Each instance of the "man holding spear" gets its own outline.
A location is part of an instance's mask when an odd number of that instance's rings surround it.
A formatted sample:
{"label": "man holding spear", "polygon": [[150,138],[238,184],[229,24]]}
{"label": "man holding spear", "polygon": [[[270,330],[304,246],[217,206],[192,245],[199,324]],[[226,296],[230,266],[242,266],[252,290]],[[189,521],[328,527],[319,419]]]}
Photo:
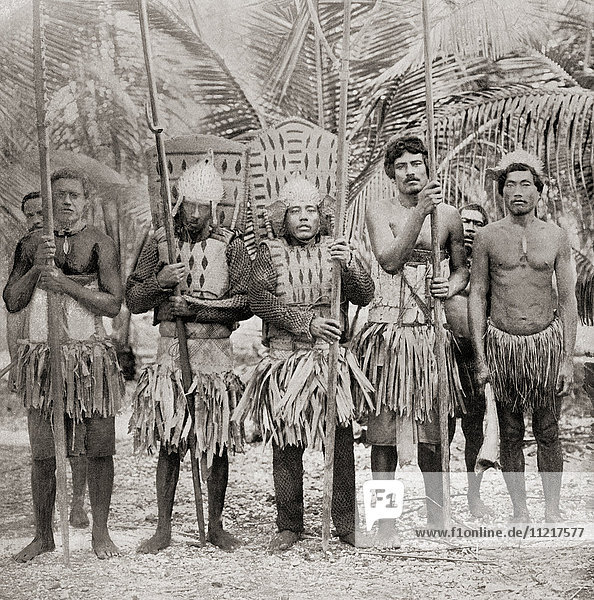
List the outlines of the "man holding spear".
{"label": "man holding spear", "polygon": [[12,313],[28,308],[27,337],[19,348],[17,390],[29,410],[28,421],[33,462],[32,471],[32,490],[36,529],[35,539],[14,558],[23,563],[55,548],[52,528],[54,503],[56,494],[54,428],[50,416],[52,409],[50,360],[48,342],[47,292],[54,292],[59,298],[59,328],[62,380],[56,383],[64,398],[67,450],[70,455],[87,457],[89,498],[93,517],[92,546],[99,559],[119,554],[110,537],[107,527],[113,481],[113,455],[115,451],[115,417],[124,388],[115,350],[106,337],[101,317],[115,317],[120,309],[122,294],[119,259],[113,240],[85,222],[89,195],[86,179],[80,173],[68,170],[53,172],[51,183],[53,201],[54,235],[46,236],[39,230],[30,232],[17,244],[13,268],[3,293],[8,311]]}
{"label": "man holding spear", "polygon": [[[393,478],[396,467],[411,463],[418,442],[418,463],[424,477],[427,499],[427,522],[433,528],[442,524],[442,500],[440,434],[438,419],[438,376],[446,378],[451,405],[461,391],[458,373],[450,344],[446,349],[446,373],[438,374],[435,344],[435,328],[444,324],[435,322],[432,308],[433,298],[446,299],[463,290],[468,280],[462,223],[457,209],[442,203],[442,192],[438,183],[428,179],[427,150],[421,138],[409,135],[391,140],[386,147],[384,166],[386,173],[398,186],[398,198],[379,199],[368,207],[366,220],[373,252],[377,260],[375,267],[376,294],[369,313],[368,323],[354,340],[353,347],[365,373],[375,387],[375,404],[368,412],[367,441],[372,444],[371,465],[374,478]],[[443,267],[449,266],[449,276],[433,277],[431,267],[431,234],[429,217],[434,209],[439,212],[439,245]],[[399,545],[393,520],[379,520],[379,537],[385,545]]]}
{"label": "man holding spear", "polygon": [[[69,522],[75,528],[86,528],[90,523],[84,507],[84,499],[86,487],[87,470],[86,457],[70,455],[69,459],[72,473],[72,486],[73,490]],[[10,372],[9,389],[16,391],[16,381],[17,377],[16,362],[18,355],[18,341],[27,337],[28,333],[26,329],[28,322],[26,308],[22,311],[7,314],[7,340],[11,361],[15,363]],[[24,196],[21,202],[21,210],[25,216],[27,232],[37,231],[43,229],[43,219],[42,200],[40,192],[30,192]]]}
{"label": "man holding spear", "polygon": [[[171,519],[181,460],[190,443],[195,443],[198,460],[202,459],[202,472],[208,487],[208,541],[229,552],[239,544],[238,539],[223,529],[222,516],[228,479],[228,450],[240,450],[242,441],[239,427],[230,420],[243,386],[233,371],[233,354],[230,336],[237,322],[251,316],[247,296],[247,285],[251,269],[251,262],[241,238],[217,223],[217,207],[223,198],[223,182],[213,163],[211,155],[185,171],[178,182],[179,200],[173,209],[175,230],[176,263],[170,264],[164,229],[159,228],[143,249],[135,270],[127,280],[126,300],[132,314],[154,309],[160,333],[156,364],[148,366],[141,374],[133,401],[134,410],[129,427],[134,431],[136,445],[151,450],[160,442],[156,481],[158,509],[158,525],[154,535],[139,546],[138,552],[155,553],[169,546],[171,539]],[[195,404],[194,411],[190,409],[180,372],[179,345],[176,332],[175,319],[183,319],[192,371],[191,393]],[[179,285],[182,295],[174,295],[174,288]]]}
{"label": "man holding spear", "polygon": [[[322,199],[319,190],[304,177],[295,176],[290,178],[279,191],[278,200],[266,208],[272,236],[260,245],[253,269],[249,290],[250,305],[255,314],[262,318],[264,343],[269,347],[269,355],[261,361],[247,387],[237,411],[237,420],[248,411],[267,441],[273,441],[273,468],[278,532],[270,544],[270,551],[284,551],[299,540],[303,531],[303,453],[306,447],[320,449],[323,445],[327,422],[327,389],[329,344],[345,340],[344,331],[348,302],[363,306],[372,300],[374,288],[372,280],[343,238],[329,238],[333,213]],[[332,518],[341,541],[355,545],[355,474],[352,425],[353,405],[351,386],[369,398],[371,388],[350,351],[342,348],[339,355],[336,403],[336,429],[332,505]],[[329,317],[333,269],[339,269],[342,283],[341,322]]]}

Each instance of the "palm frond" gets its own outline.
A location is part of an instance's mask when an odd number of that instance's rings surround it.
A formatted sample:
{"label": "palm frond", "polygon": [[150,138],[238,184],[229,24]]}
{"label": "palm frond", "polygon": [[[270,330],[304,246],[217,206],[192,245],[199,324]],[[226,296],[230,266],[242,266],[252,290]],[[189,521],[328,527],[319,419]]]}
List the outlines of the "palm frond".
{"label": "palm frond", "polygon": [[573,251],[577,269],[576,295],[578,306],[578,313],[583,324],[590,326],[594,325],[594,265],[588,257],[578,250],[574,249]]}

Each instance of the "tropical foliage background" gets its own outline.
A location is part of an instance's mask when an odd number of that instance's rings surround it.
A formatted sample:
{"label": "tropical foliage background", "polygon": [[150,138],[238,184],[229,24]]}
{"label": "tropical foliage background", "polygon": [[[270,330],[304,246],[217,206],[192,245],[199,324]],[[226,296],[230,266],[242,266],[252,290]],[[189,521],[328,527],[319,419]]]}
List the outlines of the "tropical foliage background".
{"label": "tropical foliage background", "polygon": [[[488,169],[496,164],[502,153],[519,146],[540,154],[550,181],[539,210],[542,217],[554,219],[570,232],[580,279],[580,305],[584,320],[593,322],[593,250],[594,82],[591,53],[594,10],[590,0],[431,0],[431,32],[434,48],[434,91],[440,171],[449,201],[458,205],[471,201],[484,202],[493,218],[502,216],[504,209],[489,180]],[[211,133],[237,139],[249,139],[257,130],[287,116],[300,116],[335,132],[338,113],[338,75],[335,58],[341,55],[343,0],[149,0],[158,86],[166,135],[172,137],[189,133]],[[49,117],[55,164],[79,164],[89,171],[98,191],[95,212],[118,242],[128,270],[150,224],[145,155],[153,143],[145,119],[146,83],[135,0],[46,0]],[[422,131],[425,124],[420,0],[353,0],[348,132],[350,147],[350,229],[360,229],[366,197],[386,189],[381,166],[381,151],[390,136],[408,129]],[[23,194],[38,187],[30,0],[12,0],[0,15],[0,244],[9,250],[23,231],[19,204]]]}

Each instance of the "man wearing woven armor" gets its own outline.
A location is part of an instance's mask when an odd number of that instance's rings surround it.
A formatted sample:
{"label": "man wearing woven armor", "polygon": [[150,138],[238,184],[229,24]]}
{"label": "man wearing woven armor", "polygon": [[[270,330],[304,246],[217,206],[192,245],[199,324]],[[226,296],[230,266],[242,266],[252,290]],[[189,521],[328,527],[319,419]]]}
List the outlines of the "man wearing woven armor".
{"label": "man wearing woven armor", "polygon": [[[243,386],[233,371],[233,356],[230,336],[237,322],[251,316],[247,298],[247,284],[251,268],[250,260],[242,240],[233,233],[219,225],[216,209],[224,194],[223,182],[213,163],[212,154],[184,172],[178,183],[179,200],[173,209],[177,262],[169,265],[164,229],[160,227],[142,250],[137,266],[128,279],[126,287],[126,302],[132,313],[141,313],[153,309],[160,334],[156,364],[150,365],[140,375],[133,401],[134,410],[129,427],[135,436],[135,446],[151,451],[160,443],[156,477],[158,522],[155,534],[139,546],[138,552],[155,553],[169,546],[171,539],[171,519],[181,460],[188,448],[188,437],[192,424],[203,479],[208,483],[208,541],[229,552],[239,545],[239,540],[223,529],[222,516],[228,479],[228,450],[242,450],[241,428],[229,421]],[[184,320],[193,378],[194,414],[189,414],[180,373],[179,356],[175,321],[178,317]],[[179,283],[182,296],[173,296],[173,290]]]}
{"label": "man wearing woven armor", "polygon": [[92,546],[99,559],[119,554],[110,537],[107,526],[114,474],[113,457],[115,450],[115,417],[124,388],[115,349],[107,340],[102,321],[103,316],[114,317],[119,313],[122,296],[119,259],[115,244],[112,239],[86,223],[88,192],[86,178],[77,172],[65,169],[56,172],[51,176],[54,212],[55,234],[46,238],[39,229],[29,233],[17,244],[13,268],[4,291],[4,298],[8,311],[13,313],[27,308],[26,339],[20,344],[17,368],[17,390],[29,410],[28,423],[32,455],[32,491],[36,528],[35,539],[14,558],[22,563],[55,548],[52,527],[56,487],[55,472],[56,464],[51,419],[52,403],[50,394],[49,349],[47,342],[47,290],[59,294],[61,307],[60,326],[62,357],[62,381],[58,383],[64,390],[65,420],[68,454],[74,456],[85,455],[87,460],[89,496],[93,518]]}
{"label": "man wearing woven armor", "polygon": [[[554,223],[541,221],[534,212],[543,187],[543,167],[538,158],[522,150],[517,150],[504,157],[497,168],[499,193],[503,196],[508,212],[505,218],[480,230],[474,243],[471,288],[469,299],[469,324],[476,360],[477,380],[481,383],[491,380],[499,418],[501,466],[513,506],[513,522],[530,522],[526,499],[523,446],[525,413],[532,413],[532,426],[537,445],[537,461],[542,480],[545,502],[545,521],[554,523],[562,520],[559,508],[563,461],[558,424],[563,396],[570,393],[573,379],[573,353],[576,335],[577,313],[574,272],[571,265],[571,249],[566,233]],[[486,311],[488,293],[490,293],[490,313]]]}
{"label": "man wearing woven armor", "polygon": [[[74,528],[86,528],[89,524],[88,516],[84,508],[84,500],[86,485],[87,470],[86,459],[84,455],[70,455],[69,460],[72,473],[72,485],[73,491],[69,522]],[[25,331],[27,322],[27,308],[17,312],[7,314],[7,341],[11,362],[16,362],[18,355],[19,340],[25,339],[29,333]],[[42,201],[40,192],[32,192],[25,195],[21,202],[21,210],[25,216],[27,231],[31,232],[41,230],[43,226]],[[16,392],[17,368],[13,367],[10,372],[9,383],[9,390]]]}
{"label": "man wearing woven armor", "polygon": [[[492,514],[491,510],[485,505],[480,496],[480,486],[482,479],[482,473],[475,473],[476,460],[484,440],[483,425],[486,407],[486,401],[483,387],[477,385],[474,375],[474,357],[468,324],[468,297],[470,289],[470,284],[462,292],[447,299],[444,306],[447,322],[455,339],[454,351],[464,394],[464,401],[466,412],[460,411],[460,421],[465,440],[465,460],[468,484],[467,497],[469,512],[474,516],[479,518]],[[479,204],[466,204],[459,209],[464,230],[464,244],[466,251],[469,270],[472,265],[472,250],[476,232],[488,223],[488,216],[484,208]],[[454,437],[456,420],[452,419],[450,436]]]}
{"label": "man wearing woven armor", "polygon": [[[262,241],[255,261],[249,291],[250,305],[255,314],[262,318],[264,343],[269,347],[269,355],[262,360],[247,386],[238,410],[238,418],[249,412],[267,442],[271,440],[273,449],[273,468],[278,532],[269,545],[272,552],[286,550],[299,540],[303,531],[303,452],[306,447],[321,449],[324,440],[329,343],[345,339],[346,312],[349,302],[362,306],[370,303],[374,289],[373,282],[343,238],[334,240],[328,236],[333,213],[328,207],[329,197],[322,201],[318,189],[303,177],[293,177],[280,189],[278,201],[268,207],[272,230],[278,237]],[[341,347],[340,354],[337,396],[337,424],[335,441],[332,516],[338,535],[343,542],[355,545],[355,477],[352,424],[353,406],[351,386],[368,396],[371,388],[350,352]],[[330,306],[332,271],[335,267],[340,269],[342,281],[342,323],[330,318]]]}
{"label": "man wearing woven armor", "polygon": [[[368,410],[367,442],[371,443],[371,467],[374,478],[392,478],[399,461],[401,466],[412,463],[416,445],[418,463],[425,481],[428,526],[439,527],[442,521],[441,453],[437,404],[438,376],[446,377],[451,406],[461,390],[451,344],[446,345],[447,373],[438,375],[434,347],[435,325],[432,306],[433,298],[445,299],[463,290],[468,279],[460,216],[454,207],[442,204],[442,193],[438,182],[428,180],[427,151],[421,139],[413,136],[406,136],[390,141],[386,149],[384,166],[387,174],[397,184],[398,198],[381,198],[368,207],[366,220],[373,252],[377,261],[374,267],[376,294],[369,312],[368,322],[354,340],[353,347],[366,374],[376,390],[374,407]],[[439,218],[439,243],[442,253],[442,270],[446,270],[445,276],[432,278],[430,213],[437,209]],[[380,520],[378,535],[380,545],[399,546],[394,520]]]}

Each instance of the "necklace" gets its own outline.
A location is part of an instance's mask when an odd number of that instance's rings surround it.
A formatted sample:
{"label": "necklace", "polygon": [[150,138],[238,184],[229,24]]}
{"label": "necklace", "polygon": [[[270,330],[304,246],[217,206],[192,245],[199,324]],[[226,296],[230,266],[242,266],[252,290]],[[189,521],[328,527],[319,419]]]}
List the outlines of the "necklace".
{"label": "necklace", "polygon": [[520,258],[520,265],[523,267],[527,266],[526,265],[528,260],[527,255],[527,241],[525,233],[523,234],[522,235],[521,243],[522,249],[522,254]]}
{"label": "necklace", "polygon": [[69,228],[65,228],[60,230],[55,231],[55,234],[59,237],[64,237],[63,250],[64,254],[67,255],[70,253],[71,245],[69,241],[69,237],[71,237],[82,231],[86,228],[86,223],[80,228],[74,230]]}

